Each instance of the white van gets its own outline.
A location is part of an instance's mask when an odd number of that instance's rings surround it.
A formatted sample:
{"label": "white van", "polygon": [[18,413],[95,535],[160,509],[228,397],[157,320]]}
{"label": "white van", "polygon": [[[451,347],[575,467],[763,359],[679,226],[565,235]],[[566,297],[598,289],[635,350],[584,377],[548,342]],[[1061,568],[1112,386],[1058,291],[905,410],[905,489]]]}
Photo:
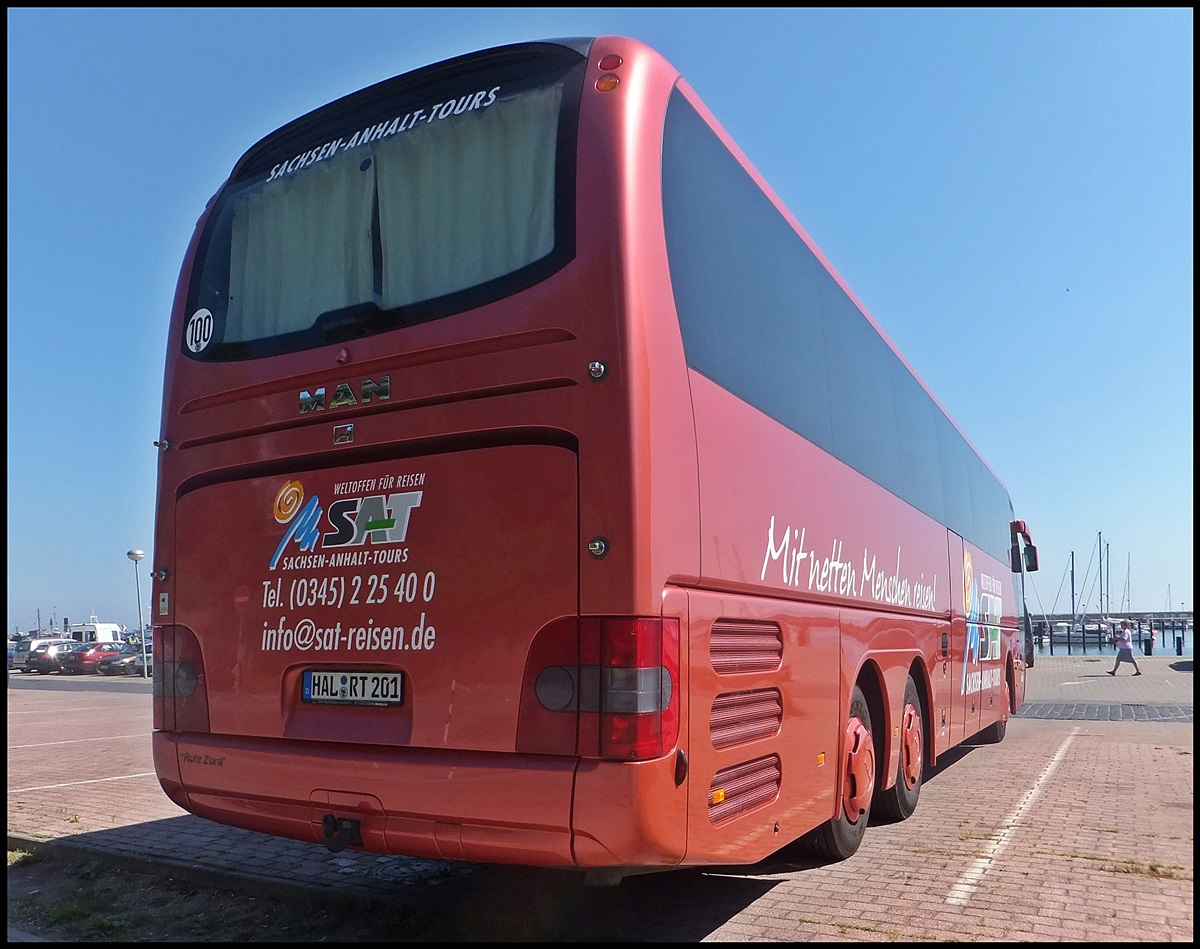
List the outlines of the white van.
{"label": "white van", "polygon": [[69,624],[65,627],[63,635],[78,642],[92,643],[103,642],[123,642],[126,638],[120,626],[114,623],[100,623],[93,614],[86,623]]}

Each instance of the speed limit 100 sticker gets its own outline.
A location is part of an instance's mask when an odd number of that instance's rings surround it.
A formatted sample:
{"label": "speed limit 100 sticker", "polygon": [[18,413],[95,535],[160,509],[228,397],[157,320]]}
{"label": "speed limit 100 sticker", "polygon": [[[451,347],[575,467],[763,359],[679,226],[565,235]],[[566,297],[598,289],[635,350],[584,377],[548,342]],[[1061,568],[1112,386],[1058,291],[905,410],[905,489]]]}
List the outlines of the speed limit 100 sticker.
{"label": "speed limit 100 sticker", "polygon": [[189,350],[194,353],[199,353],[207,347],[213,336],[214,322],[213,314],[206,308],[201,308],[192,315],[187,324],[185,334],[186,343]]}

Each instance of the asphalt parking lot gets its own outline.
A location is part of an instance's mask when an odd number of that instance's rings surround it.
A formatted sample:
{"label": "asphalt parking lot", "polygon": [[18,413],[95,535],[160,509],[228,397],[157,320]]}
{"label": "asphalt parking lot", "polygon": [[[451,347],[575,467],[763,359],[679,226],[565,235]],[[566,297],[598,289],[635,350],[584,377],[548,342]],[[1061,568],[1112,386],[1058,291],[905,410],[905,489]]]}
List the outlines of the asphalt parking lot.
{"label": "asphalt parking lot", "polygon": [[[927,778],[917,812],[905,823],[871,826],[857,855],[841,863],[822,865],[785,855],[753,867],[706,868],[627,878],[619,887],[567,896],[556,886],[554,911],[570,917],[577,941],[1193,941],[1193,762],[1191,657],[1139,658],[1145,675],[1109,677],[1111,654],[1073,657],[1040,657],[1029,674],[1026,705],[1000,745],[957,749]],[[340,891],[405,901],[453,913],[486,912],[499,893],[509,892],[538,912],[539,877],[517,869],[368,855],[325,848],[224,827],[186,813],[167,799],[157,784],[150,755],[150,682],[142,679],[11,675],[8,702],[8,846],[80,848],[107,862],[294,892]]]}

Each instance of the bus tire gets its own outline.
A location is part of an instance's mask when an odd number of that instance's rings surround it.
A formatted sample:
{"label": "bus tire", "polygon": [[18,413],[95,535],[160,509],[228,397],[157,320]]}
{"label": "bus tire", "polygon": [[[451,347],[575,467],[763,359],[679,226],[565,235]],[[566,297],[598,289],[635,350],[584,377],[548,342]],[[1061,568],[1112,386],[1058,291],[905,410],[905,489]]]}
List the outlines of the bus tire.
{"label": "bus tire", "polygon": [[856,685],[853,691],[843,739],[842,758],[842,784],[838,816],[826,822],[805,836],[802,841],[809,850],[820,857],[835,860],[844,860],[856,852],[864,836],[869,820],[876,773],[875,751],[870,712],[863,691]]}
{"label": "bus tire", "polygon": [[1000,743],[1005,738],[1011,706],[1011,688],[1010,679],[1006,676],[1004,682],[1003,704],[1000,713],[1000,719],[982,730],[977,737],[977,742],[981,744],[993,744]]}
{"label": "bus tire", "polygon": [[916,809],[923,781],[926,742],[922,704],[919,691],[913,677],[909,675],[906,682],[904,696],[904,705],[901,717],[899,741],[900,764],[895,784],[880,795],[879,806],[884,818],[893,822],[907,819]]}

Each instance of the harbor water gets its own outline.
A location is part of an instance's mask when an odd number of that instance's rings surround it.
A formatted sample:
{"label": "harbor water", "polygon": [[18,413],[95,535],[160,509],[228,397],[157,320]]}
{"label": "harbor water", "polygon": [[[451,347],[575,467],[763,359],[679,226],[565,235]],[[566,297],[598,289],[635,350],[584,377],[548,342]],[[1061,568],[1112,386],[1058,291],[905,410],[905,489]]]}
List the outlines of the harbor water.
{"label": "harbor water", "polygon": [[[1098,655],[1114,657],[1117,652],[1110,633],[1106,630],[1087,629],[1083,631],[1075,630],[1068,634],[1065,630],[1055,630],[1052,636],[1040,633],[1036,622],[1034,628],[1035,656],[1061,656]],[[1136,631],[1133,638],[1135,658],[1146,655],[1192,657],[1194,649],[1194,629],[1190,624],[1175,627],[1155,628],[1152,633],[1147,628]]]}

